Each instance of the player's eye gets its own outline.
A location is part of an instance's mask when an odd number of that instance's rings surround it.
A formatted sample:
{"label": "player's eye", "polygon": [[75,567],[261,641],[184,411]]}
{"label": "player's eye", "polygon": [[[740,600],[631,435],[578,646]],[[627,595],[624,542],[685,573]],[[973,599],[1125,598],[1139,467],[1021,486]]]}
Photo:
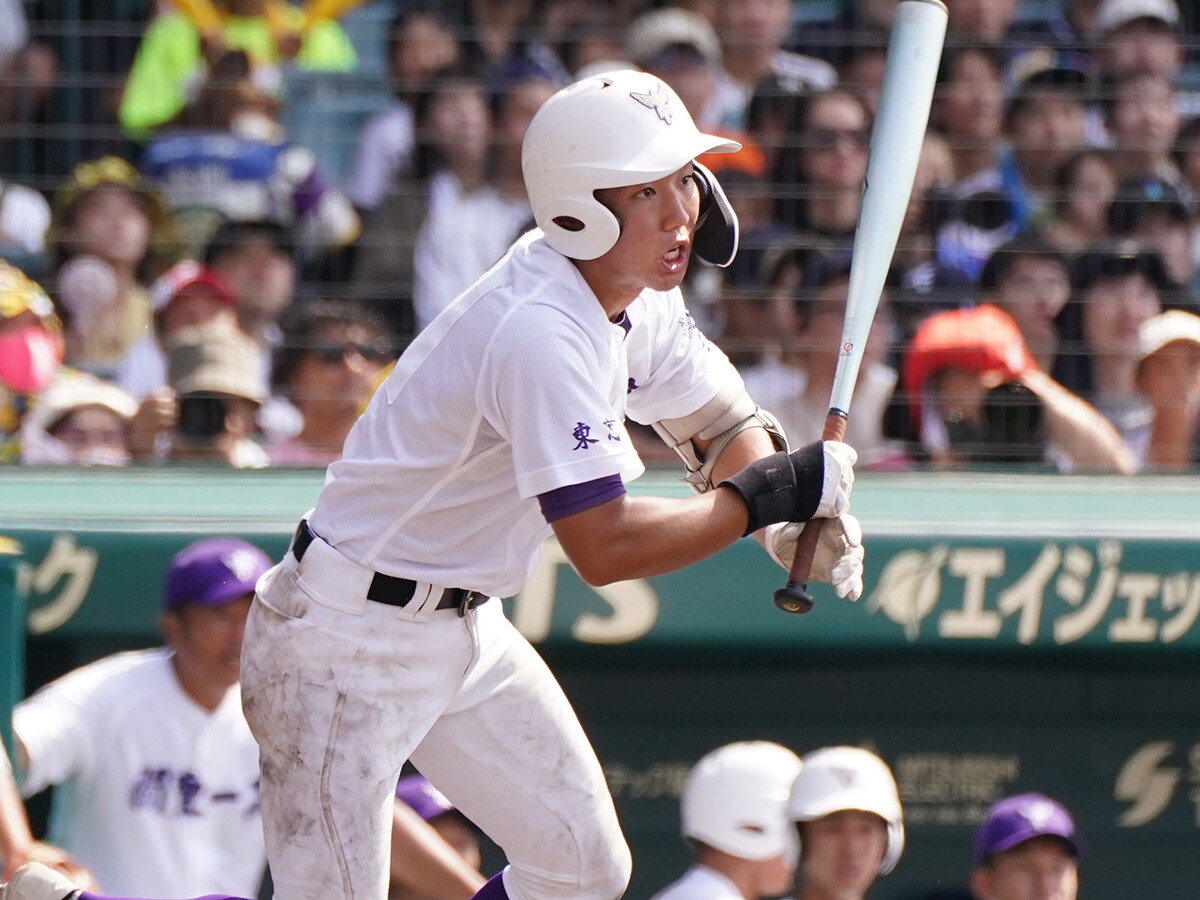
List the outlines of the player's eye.
{"label": "player's eye", "polygon": [[637,196],[645,198],[649,198],[654,197],[656,193],[654,187],[646,187],[637,192]]}

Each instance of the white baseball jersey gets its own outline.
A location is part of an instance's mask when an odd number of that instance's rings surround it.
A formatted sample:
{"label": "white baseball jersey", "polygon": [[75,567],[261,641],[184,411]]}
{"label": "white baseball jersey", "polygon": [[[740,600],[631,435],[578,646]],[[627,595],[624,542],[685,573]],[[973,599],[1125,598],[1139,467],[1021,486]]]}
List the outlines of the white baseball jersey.
{"label": "white baseball jersey", "polygon": [[744,896],[732,881],[722,874],[710,868],[700,865],[696,865],[690,869],[679,879],[655,895],[651,900],[745,900]]}
{"label": "white baseball jersey", "polygon": [[547,246],[537,229],[520,238],[507,254],[413,341],[349,434],[341,460],[332,464],[311,522],[315,532],[359,565],[394,576],[508,597],[520,589],[532,571],[549,528],[539,509],[538,494],[616,474],[627,482],[645,471],[622,422],[627,415],[643,424],[693,413],[739,375],[727,358],[696,329],[677,288],[667,292],[643,291],[617,323],[611,322],[573,263]]}
{"label": "white baseball jersey", "polygon": [[119,895],[181,899],[214,893],[254,897],[266,862],[258,799],[258,751],[242,713],[239,690],[235,685],[212,713],[199,706],[182,691],[171,665],[169,649],[158,649],[114,655],[67,674],[16,706],[12,724],[29,757],[21,788],[26,797],[56,783],[49,838],[79,858],[105,892]]}

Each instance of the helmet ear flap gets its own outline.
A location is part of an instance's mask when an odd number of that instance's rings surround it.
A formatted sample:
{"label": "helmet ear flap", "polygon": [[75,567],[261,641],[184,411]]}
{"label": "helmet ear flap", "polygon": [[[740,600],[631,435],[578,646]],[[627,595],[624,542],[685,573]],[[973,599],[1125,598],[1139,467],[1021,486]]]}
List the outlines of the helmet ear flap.
{"label": "helmet ear flap", "polygon": [[616,216],[595,198],[561,197],[555,201],[542,227],[546,241],[553,249],[570,258],[580,260],[591,260],[604,255],[615,245],[620,234],[620,223]]}
{"label": "helmet ear flap", "polygon": [[706,262],[721,267],[726,267],[731,264],[737,252],[739,240],[739,225],[737,216],[714,174],[698,162],[693,162],[693,169],[700,196],[700,213],[693,237],[693,245],[696,255]]}

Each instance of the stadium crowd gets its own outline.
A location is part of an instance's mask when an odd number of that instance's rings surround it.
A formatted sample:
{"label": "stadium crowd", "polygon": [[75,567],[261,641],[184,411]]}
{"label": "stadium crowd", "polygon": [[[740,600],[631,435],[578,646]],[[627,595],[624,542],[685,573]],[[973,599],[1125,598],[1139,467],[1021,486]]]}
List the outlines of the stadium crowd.
{"label": "stadium crowd", "polygon": [[[519,165],[522,134],[534,112],[556,89],[581,76],[630,65],[656,73],[678,91],[700,127],[742,141],[741,152],[707,158],[741,217],[742,251],[728,270],[694,263],[684,288],[694,319],[737,363],[755,399],[778,415],[795,442],[818,437],[834,373],[853,239],[894,0],[554,0],[292,4],[282,0],[107,0],[65,15],[59,3],[0,0],[0,459],[28,464],[120,465],[196,461],[241,467],[325,465],[337,457],[350,424],[399,351],[533,223]],[[1171,0],[949,0],[950,28],[917,181],[854,400],[849,439],[869,469],[980,464],[1068,471],[1184,471],[1200,463],[1200,67],[1192,10]],[[643,455],[668,458],[647,428]]]}

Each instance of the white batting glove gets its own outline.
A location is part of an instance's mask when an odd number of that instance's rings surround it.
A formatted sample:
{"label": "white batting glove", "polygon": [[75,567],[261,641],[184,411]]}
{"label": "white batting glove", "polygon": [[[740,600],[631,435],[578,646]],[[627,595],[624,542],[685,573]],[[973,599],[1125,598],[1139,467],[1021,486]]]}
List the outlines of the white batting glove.
{"label": "white batting glove", "polygon": [[[863,592],[864,551],[861,525],[856,517],[847,513],[823,522],[810,573],[810,579],[831,584],[839,597],[857,601]],[[775,523],[765,528],[765,546],[770,556],[786,570],[790,570],[796,547],[804,523]]]}
{"label": "white batting glove", "polygon": [[853,467],[857,460],[857,453],[850,445],[836,441],[823,441],[824,463],[824,477],[821,497],[813,518],[837,518],[848,511],[854,478]]}

